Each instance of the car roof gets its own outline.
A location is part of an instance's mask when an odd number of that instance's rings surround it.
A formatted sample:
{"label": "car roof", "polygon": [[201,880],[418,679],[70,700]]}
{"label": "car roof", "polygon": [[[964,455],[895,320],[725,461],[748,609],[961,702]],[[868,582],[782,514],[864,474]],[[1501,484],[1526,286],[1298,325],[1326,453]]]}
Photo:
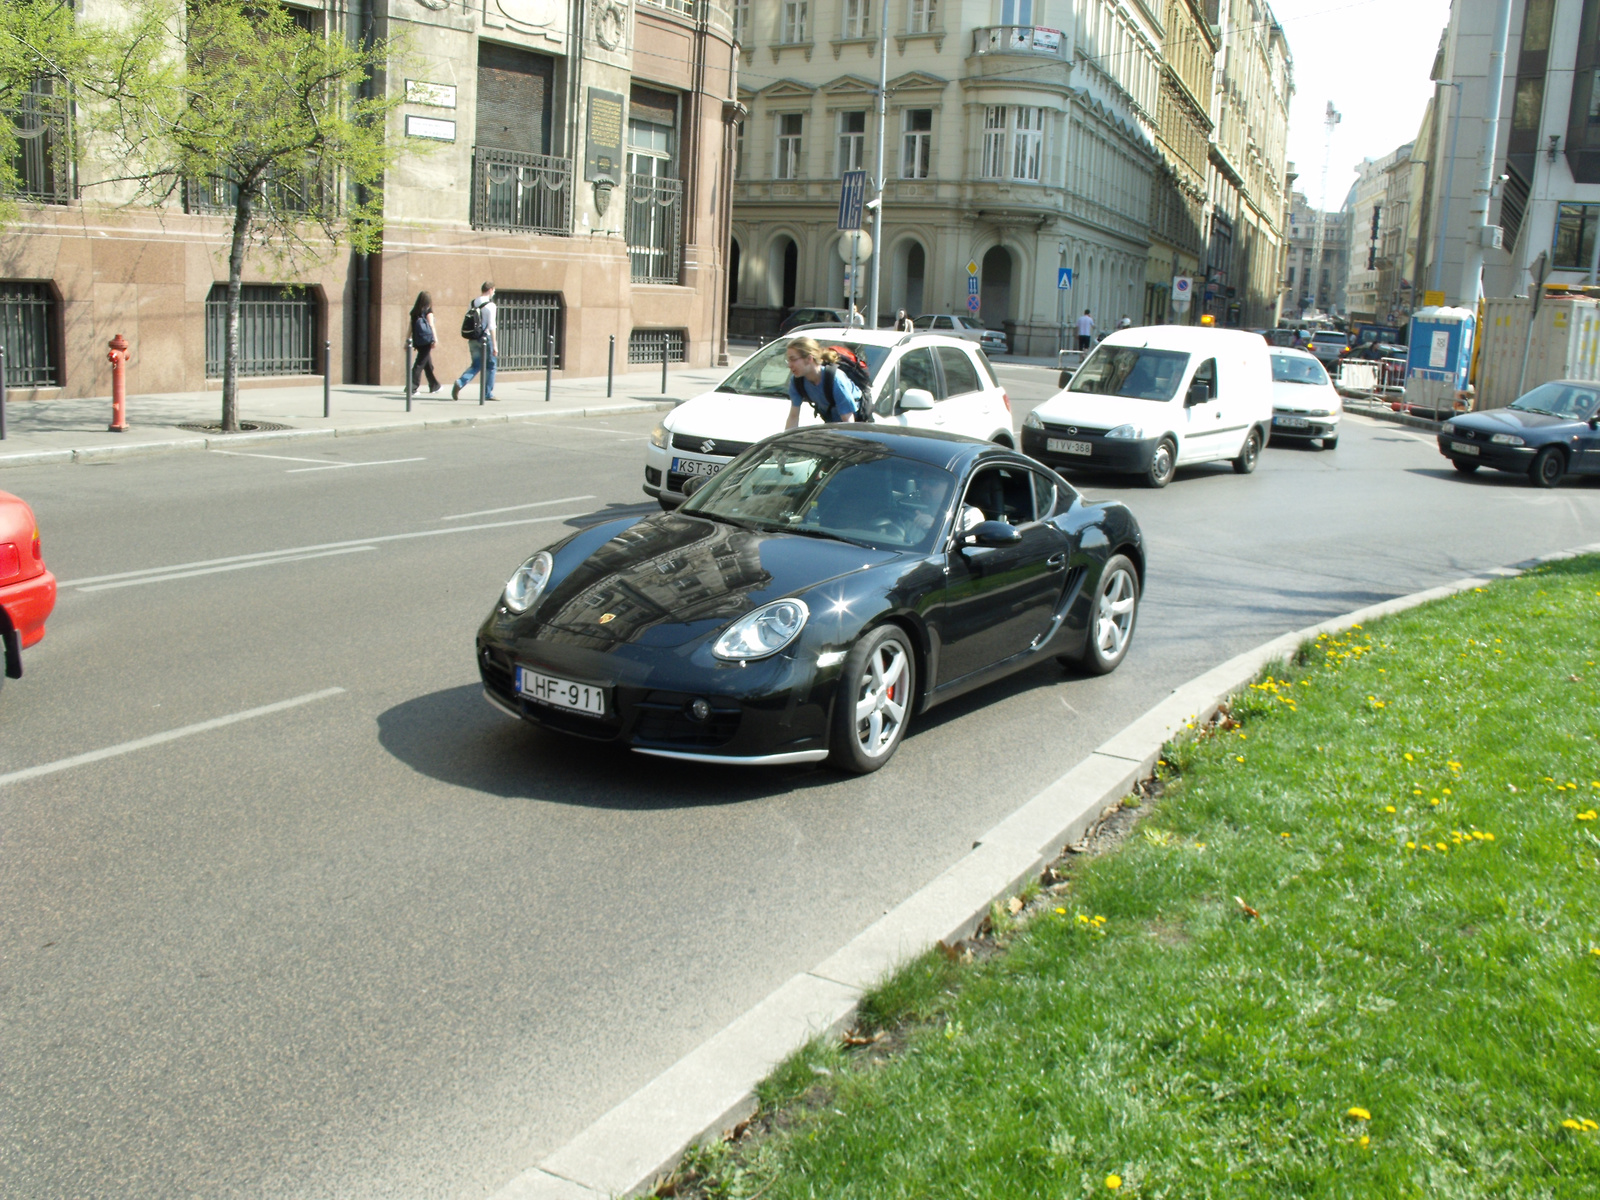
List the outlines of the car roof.
{"label": "car roof", "polygon": [[810,438],[864,440],[876,442],[899,456],[924,462],[957,473],[978,458],[994,453],[1025,462],[1017,453],[996,444],[949,432],[900,426],[882,427],[869,423],[844,423],[824,426],[807,426],[778,435],[777,439]]}
{"label": "car roof", "polygon": [[1117,331],[1103,339],[1102,345],[1186,351],[1198,353],[1215,353],[1229,346],[1249,346],[1270,349],[1259,335],[1245,330],[1172,325],[1134,327]]}
{"label": "car roof", "polygon": [[1306,351],[1292,347],[1281,347],[1273,346],[1269,352],[1275,356],[1298,357],[1320,363],[1313,355]]}
{"label": "car roof", "polygon": [[919,330],[907,333],[890,329],[872,330],[858,326],[832,325],[801,326],[788,332],[803,333],[819,341],[841,340],[891,349],[903,343],[914,342],[919,345],[948,345],[972,350],[976,345],[968,340],[925,330]]}

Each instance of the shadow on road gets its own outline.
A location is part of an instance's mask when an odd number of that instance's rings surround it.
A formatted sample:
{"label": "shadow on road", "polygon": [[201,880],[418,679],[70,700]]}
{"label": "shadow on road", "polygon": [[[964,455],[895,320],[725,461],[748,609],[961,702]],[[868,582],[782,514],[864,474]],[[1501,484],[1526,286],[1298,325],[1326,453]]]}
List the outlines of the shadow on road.
{"label": "shadow on road", "polygon": [[484,700],[481,685],[475,683],[423,695],[394,706],[378,717],[379,742],[390,754],[422,774],[448,784],[506,798],[630,811],[736,804],[805,788],[835,784],[844,777],[827,768],[797,767],[743,768],[668,761],[637,754],[615,744],[591,742],[543,730],[500,713]]}

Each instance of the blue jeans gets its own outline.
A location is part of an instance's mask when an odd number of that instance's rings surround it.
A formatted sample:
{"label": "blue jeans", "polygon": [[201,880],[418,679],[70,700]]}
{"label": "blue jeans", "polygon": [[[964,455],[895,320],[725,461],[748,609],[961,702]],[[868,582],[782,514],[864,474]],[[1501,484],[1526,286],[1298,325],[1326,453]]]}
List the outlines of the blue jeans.
{"label": "blue jeans", "polygon": [[486,370],[484,366],[484,359],[487,342],[481,340],[470,343],[472,359],[470,367],[456,380],[456,388],[463,389],[477,375],[480,369],[485,369],[485,396],[493,398],[496,373],[497,355],[488,353]]}

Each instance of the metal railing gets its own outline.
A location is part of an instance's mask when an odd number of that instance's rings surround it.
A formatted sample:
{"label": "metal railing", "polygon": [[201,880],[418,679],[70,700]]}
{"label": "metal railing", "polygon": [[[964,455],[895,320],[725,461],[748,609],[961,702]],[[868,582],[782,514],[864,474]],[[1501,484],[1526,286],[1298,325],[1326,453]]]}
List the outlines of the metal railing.
{"label": "metal railing", "polygon": [[1070,46],[1068,36],[1059,30],[1030,26],[1000,26],[974,29],[972,55],[997,53],[1037,55],[1065,60],[1070,58]]}
{"label": "metal railing", "polygon": [[473,185],[471,219],[473,228],[515,230],[563,236],[571,236],[572,166],[571,159],[475,146],[473,152]]}
{"label": "metal railing", "polygon": [[628,347],[628,363],[633,364],[652,364],[662,362],[664,347],[667,362],[685,362],[685,329],[636,329],[630,332]]}
{"label": "metal railing", "polygon": [[32,90],[22,95],[19,109],[12,114],[17,149],[13,162],[17,197],[49,204],[67,204],[73,199],[73,168],[70,154],[64,152],[64,119],[50,107],[51,80],[37,80]]}
{"label": "metal railing", "polygon": [[[317,300],[308,288],[271,285],[244,285],[241,290],[239,326],[239,371],[241,376],[309,375],[314,373]],[[223,374],[227,331],[227,284],[216,284],[207,300],[205,312],[205,368],[207,377],[218,378]]]}
{"label": "metal railing", "polygon": [[[330,181],[318,174],[309,172],[299,176],[272,178],[263,185],[263,194],[277,211],[306,213],[321,205]],[[237,205],[238,185],[233,181],[217,177],[208,177],[201,179],[185,179],[183,189],[184,212],[194,214],[232,213]]]}
{"label": "metal railing", "polygon": [[546,350],[554,336],[554,352],[550,366],[558,370],[562,367],[563,345],[563,311],[560,293],[499,291],[495,294],[497,367],[501,371],[538,370],[546,367]]}
{"label": "metal railing", "polygon": [[633,282],[677,284],[679,280],[681,253],[681,228],[682,184],[680,180],[631,173],[627,178],[626,238],[631,264],[631,278]]}
{"label": "metal railing", "polygon": [[39,283],[0,282],[0,346],[4,347],[4,377],[6,385],[27,387],[54,386],[60,382],[55,360],[53,331],[57,304],[47,284]]}

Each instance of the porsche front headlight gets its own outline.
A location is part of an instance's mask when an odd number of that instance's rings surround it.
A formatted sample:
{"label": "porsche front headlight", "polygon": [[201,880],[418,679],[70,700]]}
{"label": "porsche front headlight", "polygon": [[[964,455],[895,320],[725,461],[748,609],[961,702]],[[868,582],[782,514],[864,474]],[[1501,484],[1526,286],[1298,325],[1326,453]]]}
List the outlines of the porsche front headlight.
{"label": "porsche front headlight", "polygon": [[521,614],[533,607],[541,596],[553,569],[553,559],[547,551],[540,551],[519,567],[508,582],[504,591],[503,600],[507,608],[514,613]]}
{"label": "porsche front headlight", "polygon": [[736,621],[718,638],[713,647],[713,654],[719,658],[732,661],[749,661],[773,655],[788,646],[801,632],[809,616],[808,606],[799,599],[786,599],[764,605]]}
{"label": "porsche front headlight", "polygon": [[664,423],[660,421],[650,436],[650,441],[653,446],[659,449],[666,449],[670,438],[670,434]]}

